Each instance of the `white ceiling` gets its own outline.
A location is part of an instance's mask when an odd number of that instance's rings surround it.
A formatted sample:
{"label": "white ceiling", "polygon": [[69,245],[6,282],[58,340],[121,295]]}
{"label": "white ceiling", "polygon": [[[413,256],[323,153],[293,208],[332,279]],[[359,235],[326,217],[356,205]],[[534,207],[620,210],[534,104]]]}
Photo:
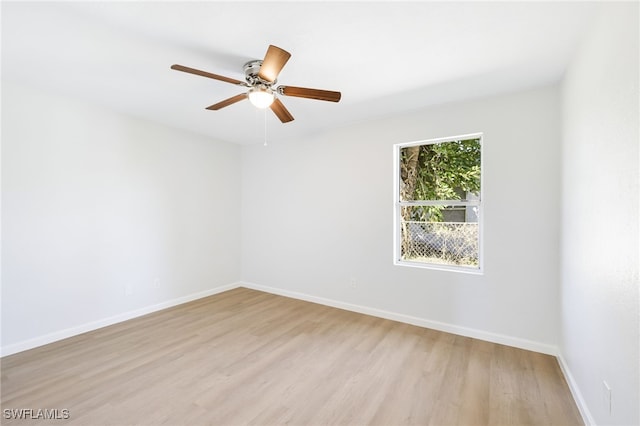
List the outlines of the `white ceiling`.
{"label": "white ceiling", "polygon": [[242,65],[251,59],[262,59],[269,43],[283,48],[293,55],[278,78],[280,84],[342,91],[342,101],[337,103],[287,97],[281,98],[296,120],[284,125],[267,109],[267,131],[269,140],[301,138],[324,129],[400,113],[425,106],[557,82],[598,7],[594,3],[574,2],[264,2],[86,2],[2,3],[2,77],[91,101],[128,114],[244,145],[263,141],[266,114],[245,101],[218,111],[206,111],[204,107],[242,92],[241,87],[169,69],[175,63],[243,80]]}

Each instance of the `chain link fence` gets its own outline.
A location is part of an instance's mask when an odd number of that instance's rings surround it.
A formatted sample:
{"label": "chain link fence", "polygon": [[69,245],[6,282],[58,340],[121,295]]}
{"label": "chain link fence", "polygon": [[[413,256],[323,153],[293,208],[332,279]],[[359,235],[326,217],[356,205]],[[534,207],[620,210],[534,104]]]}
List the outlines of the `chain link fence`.
{"label": "chain link fence", "polygon": [[402,221],[402,238],[401,249],[402,259],[407,260],[451,265],[470,266],[479,266],[478,223],[446,222]]}

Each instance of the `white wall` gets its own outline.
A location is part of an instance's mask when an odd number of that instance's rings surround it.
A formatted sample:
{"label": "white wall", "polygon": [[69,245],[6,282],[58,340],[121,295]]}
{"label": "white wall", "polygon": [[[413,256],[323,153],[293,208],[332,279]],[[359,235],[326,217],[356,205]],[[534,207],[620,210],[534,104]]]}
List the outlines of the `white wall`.
{"label": "white wall", "polygon": [[2,348],[54,333],[235,282],[240,278],[240,171],[241,151],[239,147],[132,118],[91,105],[44,93],[3,80],[2,88]]}
{"label": "white wall", "polygon": [[[558,341],[559,215],[559,195],[560,113],[557,87],[551,87],[519,93],[425,109],[399,117],[358,124],[318,136],[310,140],[245,147],[243,151],[242,231],[243,281],[391,312],[530,341],[535,349],[552,351]],[[467,274],[393,266],[393,154],[392,145],[396,143],[464,134],[484,131],[484,176],[485,274],[481,276]],[[349,286],[350,278],[356,278],[356,289]]]}
{"label": "white wall", "polygon": [[[638,3],[604,5],[599,19],[573,60],[563,82],[562,245],[561,313],[562,338],[561,349],[575,385],[596,424],[640,425],[639,277],[639,142],[639,66]],[[612,387],[612,412],[610,416],[603,400],[603,379]]]}

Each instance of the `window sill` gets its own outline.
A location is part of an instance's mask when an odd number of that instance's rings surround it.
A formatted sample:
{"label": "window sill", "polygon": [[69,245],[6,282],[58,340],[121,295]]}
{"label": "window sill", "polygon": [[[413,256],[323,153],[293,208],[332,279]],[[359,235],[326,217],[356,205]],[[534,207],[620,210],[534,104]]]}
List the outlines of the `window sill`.
{"label": "window sill", "polygon": [[478,268],[465,267],[452,265],[432,264],[420,262],[413,262],[404,260],[400,260],[396,259],[394,262],[394,266],[399,266],[417,268],[434,270],[443,271],[455,272],[468,274],[475,275],[484,275],[482,267]]}

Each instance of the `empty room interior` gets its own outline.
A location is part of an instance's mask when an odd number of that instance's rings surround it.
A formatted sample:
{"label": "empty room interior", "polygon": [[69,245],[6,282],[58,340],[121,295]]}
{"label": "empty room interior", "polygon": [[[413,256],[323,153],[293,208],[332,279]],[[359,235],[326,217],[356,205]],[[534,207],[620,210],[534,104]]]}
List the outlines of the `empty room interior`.
{"label": "empty room interior", "polygon": [[639,2],[384,2],[1,2],[1,423],[9,425],[322,425],[640,425],[640,135]]}

